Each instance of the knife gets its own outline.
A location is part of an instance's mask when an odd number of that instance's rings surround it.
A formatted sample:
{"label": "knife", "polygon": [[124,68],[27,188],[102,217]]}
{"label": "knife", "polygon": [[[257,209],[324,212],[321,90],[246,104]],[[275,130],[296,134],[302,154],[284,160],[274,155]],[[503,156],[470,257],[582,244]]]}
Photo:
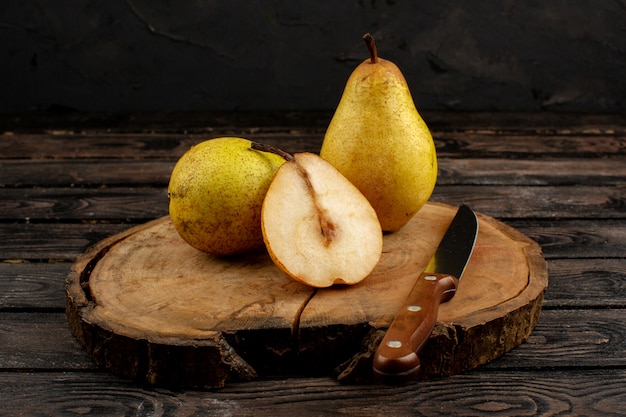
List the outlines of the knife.
{"label": "knife", "polygon": [[425,270],[421,273],[406,300],[387,331],[375,354],[373,361],[373,368],[376,379],[386,382],[401,382],[413,379],[418,375],[420,367],[419,353],[432,332],[435,325],[440,304],[448,301],[455,295],[460,280],[472,253],[478,232],[478,221],[474,212],[467,205],[461,205]]}

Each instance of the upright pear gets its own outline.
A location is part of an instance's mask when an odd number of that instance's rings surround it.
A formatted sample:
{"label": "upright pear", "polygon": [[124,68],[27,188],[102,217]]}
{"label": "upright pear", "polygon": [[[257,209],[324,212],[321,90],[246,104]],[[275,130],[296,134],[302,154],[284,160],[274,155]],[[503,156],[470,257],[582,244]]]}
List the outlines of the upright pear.
{"label": "upright pear", "polygon": [[368,32],[363,38],[370,52],[370,58],[358,65],[349,78],[337,108],[327,129],[319,155],[332,164],[360,190],[374,208],[384,231],[396,231],[408,222],[430,198],[435,186],[438,168],[435,148],[431,133],[416,108],[407,83],[401,71],[393,62],[378,57],[375,41]]}

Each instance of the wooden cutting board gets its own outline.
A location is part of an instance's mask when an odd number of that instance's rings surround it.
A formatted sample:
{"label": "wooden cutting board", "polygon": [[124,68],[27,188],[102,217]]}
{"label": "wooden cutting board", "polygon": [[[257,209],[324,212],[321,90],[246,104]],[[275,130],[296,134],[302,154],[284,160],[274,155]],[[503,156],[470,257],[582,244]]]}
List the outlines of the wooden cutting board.
{"label": "wooden cutting board", "polygon": [[[456,207],[429,202],[403,229],[385,237],[382,259],[369,277],[357,285],[314,289],[293,281],[276,268],[265,251],[234,257],[216,257],[195,250],[180,238],[168,217],[163,217],[101,241],[77,259],[67,279],[67,315],[71,330],[97,364],[115,373],[142,382],[173,387],[204,389],[222,387],[228,381],[250,380],[258,376],[333,375],[346,382],[371,382],[371,358],[376,346],[435,249],[456,212]],[[471,369],[488,362],[522,343],[536,326],[548,280],[547,268],[539,245],[517,231],[490,217],[479,214],[479,233],[474,252],[454,298],[441,306],[437,324],[421,355],[423,378],[450,375]]]}

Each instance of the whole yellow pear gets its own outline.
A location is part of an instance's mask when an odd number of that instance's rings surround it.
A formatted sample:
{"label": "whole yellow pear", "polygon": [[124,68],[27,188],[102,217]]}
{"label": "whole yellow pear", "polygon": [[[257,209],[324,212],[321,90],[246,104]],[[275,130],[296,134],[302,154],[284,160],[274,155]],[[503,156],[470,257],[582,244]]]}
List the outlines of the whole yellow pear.
{"label": "whole yellow pear", "polygon": [[216,255],[228,255],[242,253],[264,247],[261,225],[261,208],[268,188],[277,170],[286,161],[280,155],[251,149],[251,141],[242,138],[230,137],[223,137],[204,141],[190,148],[177,162],[171,174],[168,190],[170,216],[177,231],[184,240],[197,249]]}
{"label": "whole yellow pear", "polygon": [[438,170],[435,146],[430,131],[415,107],[408,85],[402,73],[394,63],[378,57],[374,41],[369,33],[363,37],[370,51],[370,58],[359,65],[349,77],[340,101],[326,132],[319,155],[332,164],[363,193],[375,210],[384,231],[396,231],[409,221],[429,199],[434,189]]}

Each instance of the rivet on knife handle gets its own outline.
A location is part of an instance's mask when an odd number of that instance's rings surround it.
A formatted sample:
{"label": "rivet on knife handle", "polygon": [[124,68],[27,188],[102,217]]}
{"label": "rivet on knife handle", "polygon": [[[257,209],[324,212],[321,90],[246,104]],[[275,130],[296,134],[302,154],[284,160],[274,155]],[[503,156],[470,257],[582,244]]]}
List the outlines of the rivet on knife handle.
{"label": "rivet on knife handle", "polygon": [[413,379],[420,367],[419,353],[432,332],[435,324],[440,303],[448,301],[454,294],[458,286],[458,280],[451,275],[447,274],[425,272],[420,275],[418,280],[385,335],[375,355],[373,365],[375,376],[380,379],[398,381]]}

